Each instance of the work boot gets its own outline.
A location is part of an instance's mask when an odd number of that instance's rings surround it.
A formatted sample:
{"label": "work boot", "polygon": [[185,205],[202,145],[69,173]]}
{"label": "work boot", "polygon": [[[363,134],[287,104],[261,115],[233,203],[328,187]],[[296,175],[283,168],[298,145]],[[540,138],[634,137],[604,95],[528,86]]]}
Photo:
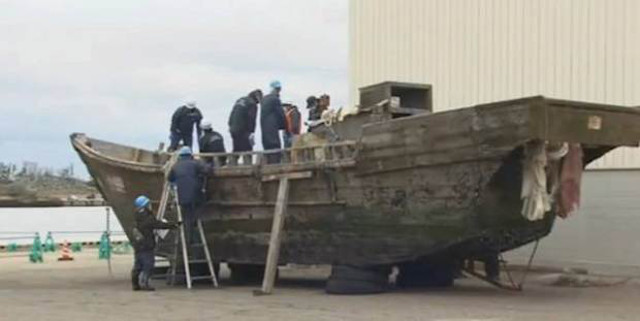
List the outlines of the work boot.
{"label": "work boot", "polygon": [[133,271],[131,272],[131,276],[132,290],[135,291],[139,291],[141,288],[139,282],[139,273]]}
{"label": "work boot", "polygon": [[149,291],[147,292],[156,291],[154,290],[156,289],[149,285],[150,279],[150,275],[146,273],[143,272],[141,276],[140,285],[141,283],[140,290],[143,291]]}

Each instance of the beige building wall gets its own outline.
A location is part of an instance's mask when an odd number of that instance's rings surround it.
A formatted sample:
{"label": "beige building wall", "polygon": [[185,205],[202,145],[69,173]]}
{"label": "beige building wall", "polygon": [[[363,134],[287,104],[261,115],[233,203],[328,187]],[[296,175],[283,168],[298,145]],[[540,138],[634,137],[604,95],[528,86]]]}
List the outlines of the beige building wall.
{"label": "beige building wall", "polygon": [[[640,0],[350,0],[350,90],[352,103],[357,103],[357,88],[386,80],[431,83],[434,87],[434,103],[436,111],[440,111],[494,101],[537,95],[566,99],[632,106],[640,106]],[[640,167],[640,151],[621,149],[601,160],[595,167],[617,168]]]}

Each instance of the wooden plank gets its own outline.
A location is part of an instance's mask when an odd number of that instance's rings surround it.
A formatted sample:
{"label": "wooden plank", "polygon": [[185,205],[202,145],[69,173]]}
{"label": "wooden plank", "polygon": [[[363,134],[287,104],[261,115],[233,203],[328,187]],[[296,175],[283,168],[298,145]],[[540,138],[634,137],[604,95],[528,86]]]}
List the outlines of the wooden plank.
{"label": "wooden plank", "polygon": [[285,176],[280,179],[277,201],[274,214],[266,263],[262,287],[261,291],[253,293],[258,294],[271,294],[275,280],[280,252],[281,238],[281,233],[284,226],[284,222],[286,214],[289,192],[289,178]]}
{"label": "wooden plank", "polygon": [[[226,207],[272,207],[276,205],[276,202],[272,202],[242,201],[234,201],[230,202],[208,202],[207,205],[212,205]],[[336,200],[334,201],[307,201],[291,202],[287,205],[290,207],[306,207],[319,206],[342,205],[346,205],[346,201],[340,201]]]}
{"label": "wooden plank", "polygon": [[540,138],[556,141],[578,142],[585,144],[616,146],[637,146],[640,139],[640,128],[637,124],[638,111],[622,108],[613,108],[603,105],[598,108],[589,108],[585,105],[578,105],[550,100],[546,108],[546,114],[538,114],[539,118],[534,121],[547,124],[546,130]]}
{"label": "wooden plank", "polygon": [[398,107],[389,107],[389,111],[392,113],[406,114],[415,115],[419,114],[428,113],[429,111],[430,110],[416,108]]}
{"label": "wooden plank", "polygon": [[135,148],[134,153],[132,160],[134,162],[138,162],[140,158],[141,154],[141,149],[136,149]]}
{"label": "wooden plank", "polygon": [[311,171],[307,171],[303,172],[297,172],[281,174],[277,174],[264,176],[262,178],[262,182],[265,182],[277,180],[281,180],[282,178],[295,179],[304,179],[311,178],[313,174]]}

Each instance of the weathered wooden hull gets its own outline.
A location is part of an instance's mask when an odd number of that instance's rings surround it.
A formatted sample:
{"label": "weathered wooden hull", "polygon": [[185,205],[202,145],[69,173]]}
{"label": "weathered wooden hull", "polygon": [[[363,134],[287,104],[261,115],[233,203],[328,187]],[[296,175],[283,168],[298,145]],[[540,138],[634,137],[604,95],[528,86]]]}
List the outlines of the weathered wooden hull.
{"label": "weathered wooden hull", "polygon": [[[352,161],[322,168],[310,168],[313,174],[310,179],[291,181],[290,201],[280,259],[282,263],[319,264],[333,263],[366,265],[404,262],[441,254],[463,258],[482,255],[487,250],[509,250],[545,236],[551,231],[555,215],[549,212],[543,221],[531,222],[520,216],[520,200],[522,145],[533,140],[583,143],[586,164],[618,146],[636,146],[640,138],[640,113],[626,108],[561,101],[535,97],[427,115],[421,115],[367,124],[359,131],[356,156]],[[262,177],[269,174],[302,170],[294,166],[266,165],[246,168],[219,168],[208,183],[207,202],[200,211],[216,260],[229,262],[263,264],[265,260],[278,181],[263,182]],[[160,198],[164,177],[162,166],[169,156],[88,139],[79,135],[72,135],[72,143],[97,183],[104,197],[112,205],[128,236],[132,228],[133,200],[138,194],[145,194],[156,200]]]}

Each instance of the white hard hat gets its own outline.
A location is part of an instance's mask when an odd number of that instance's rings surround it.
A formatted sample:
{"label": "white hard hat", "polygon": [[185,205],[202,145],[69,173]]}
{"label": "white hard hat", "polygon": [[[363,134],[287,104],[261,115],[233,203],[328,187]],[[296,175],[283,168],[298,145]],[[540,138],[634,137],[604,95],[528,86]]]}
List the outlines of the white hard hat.
{"label": "white hard hat", "polygon": [[202,122],[201,128],[204,130],[208,130],[212,129],[212,123],[210,121],[206,121],[206,120]]}
{"label": "white hard hat", "polygon": [[196,101],[194,100],[187,100],[185,104],[187,107],[191,108],[195,108],[196,106]]}

